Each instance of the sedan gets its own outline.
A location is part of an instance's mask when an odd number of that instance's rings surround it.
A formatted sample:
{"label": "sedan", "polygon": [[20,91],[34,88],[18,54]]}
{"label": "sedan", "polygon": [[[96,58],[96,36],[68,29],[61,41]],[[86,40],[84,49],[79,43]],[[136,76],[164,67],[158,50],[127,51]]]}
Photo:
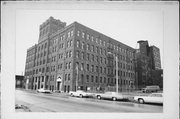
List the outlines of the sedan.
{"label": "sedan", "polygon": [[150,94],[146,96],[134,96],[134,101],[141,103],[141,104],[146,103],[154,103],[163,104],[163,93],[153,93],[151,94]]}
{"label": "sedan", "polygon": [[38,89],[37,92],[40,93],[51,93],[51,91],[46,89]]}
{"label": "sedan", "polygon": [[99,99],[112,99],[113,101],[126,99],[122,94],[114,92],[104,92],[106,93],[102,93],[96,94],[96,97]]}
{"label": "sedan", "polygon": [[82,90],[79,90],[75,91],[70,91],[69,93],[72,97],[75,96],[82,98],[83,97],[87,97],[92,96],[92,94],[84,91]]}

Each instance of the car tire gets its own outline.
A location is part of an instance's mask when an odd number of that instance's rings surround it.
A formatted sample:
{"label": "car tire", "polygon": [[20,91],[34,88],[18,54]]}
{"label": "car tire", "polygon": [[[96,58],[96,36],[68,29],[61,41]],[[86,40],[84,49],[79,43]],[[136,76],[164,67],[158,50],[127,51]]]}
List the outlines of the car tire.
{"label": "car tire", "polygon": [[78,96],[81,98],[83,98],[83,95],[81,94]]}
{"label": "car tire", "polygon": [[99,99],[100,101],[101,97],[100,94],[99,96],[98,94],[97,99]]}
{"label": "car tire", "polygon": [[145,101],[141,98],[137,100],[139,101],[138,102],[141,104],[145,103],[143,102]]}
{"label": "car tire", "polygon": [[112,97],[112,100],[115,101],[118,99],[116,97]]}

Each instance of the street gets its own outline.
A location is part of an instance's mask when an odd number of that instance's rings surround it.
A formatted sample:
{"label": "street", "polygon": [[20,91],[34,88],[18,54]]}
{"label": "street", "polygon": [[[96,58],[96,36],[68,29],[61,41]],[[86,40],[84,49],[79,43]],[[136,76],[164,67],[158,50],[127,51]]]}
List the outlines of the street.
{"label": "street", "polygon": [[[53,94],[49,94],[37,93],[33,91],[17,90],[16,89],[15,103],[19,105],[23,105],[29,108],[29,111],[34,112],[147,112],[151,113],[151,112],[155,113],[159,113],[163,112],[163,106],[158,105],[142,104],[135,103],[131,102],[117,101],[101,100],[89,98],[85,98],[71,97],[66,94],[57,93]],[[18,112],[18,109],[15,110]]]}

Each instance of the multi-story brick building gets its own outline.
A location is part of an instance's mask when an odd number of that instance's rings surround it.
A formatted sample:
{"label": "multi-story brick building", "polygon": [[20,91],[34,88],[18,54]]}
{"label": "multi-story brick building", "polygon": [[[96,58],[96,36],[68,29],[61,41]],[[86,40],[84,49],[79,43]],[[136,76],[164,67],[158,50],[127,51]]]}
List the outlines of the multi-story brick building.
{"label": "multi-story brick building", "polygon": [[160,55],[160,51],[158,47],[154,46],[150,46],[149,49],[150,49],[149,53],[150,51],[149,56],[152,57],[152,69],[156,70],[161,69],[161,64]]}
{"label": "multi-story brick building", "polygon": [[115,87],[116,83],[116,64],[115,57],[118,57],[118,77],[119,91],[128,91],[134,89],[135,75],[134,57],[135,49],[94,30],[76,22],[66,26],[66,23],[56,20],[51,16],[47,21],[40,25],[40,32],[38,44],[27,50],[26,64],[25,73],[25,79],[28,80],[30,90],[31,89],[38,90],[36,89],[43,88],[53,90],[58,90],[66,92],[73,90],[79,89],[86,90],[107,90],[110,88]]}
{"label": "multi-story brick building", "polygon": [[136,86],[136,88],[140,89],[148,85],[159,85],[162,89],[163,85],[163,77],[162,79],[163,70],[161,68],[160,51],[156,46],[149,46],[148,41],[140,40],[142,41],[138,41],[139,45],[139,49],[136,50],[136,55],[135,53],[136,59],[136,71],[137,77],[135,82]]}

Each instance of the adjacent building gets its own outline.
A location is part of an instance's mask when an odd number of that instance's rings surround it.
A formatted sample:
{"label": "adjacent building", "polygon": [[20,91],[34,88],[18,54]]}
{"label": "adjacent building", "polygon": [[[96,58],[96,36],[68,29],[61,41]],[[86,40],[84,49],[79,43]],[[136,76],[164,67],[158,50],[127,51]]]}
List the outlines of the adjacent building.
{"label": "adjacent building", "polygon": [[[40,30],[38,44],[36,44],[27,50],[26,62],[25,71],[25,78],[28,85],[28,89],[36,90],[41,88],[53,90],[57,90],[65,92],[74,91],[78,89],[95,91],[100,90],[102,91],[107,90],[115,90],[116,82],[116,77],[118,74],[118,79],[119,91],[129,91],[135,89],[135,58],[135,49],[105,35],[83,25],[79,23],[75,22],[67,26],[65,22],[60,21],[51,17],[40,26]],[[118,63],[118,68],[116,68],[116,63]],[[118,61],[116,61],[116,56],[117,58]]]}
{"label": "adjacent building", "polygon": [[140,40],[142,41],[138,41],[139,45],[139,49],[137,49],[135,54],[136,58],[136,75],[137,77],[135,82],[137,90],[138,89],[140,89],[146,87],[144,86],[153,85],[159,85],[161,89],[162,87],[163,89],[163,79],[162,74],[163,76],[163,70],[161,68],[160,51],[156,46],[149,46],[148,41]]}

